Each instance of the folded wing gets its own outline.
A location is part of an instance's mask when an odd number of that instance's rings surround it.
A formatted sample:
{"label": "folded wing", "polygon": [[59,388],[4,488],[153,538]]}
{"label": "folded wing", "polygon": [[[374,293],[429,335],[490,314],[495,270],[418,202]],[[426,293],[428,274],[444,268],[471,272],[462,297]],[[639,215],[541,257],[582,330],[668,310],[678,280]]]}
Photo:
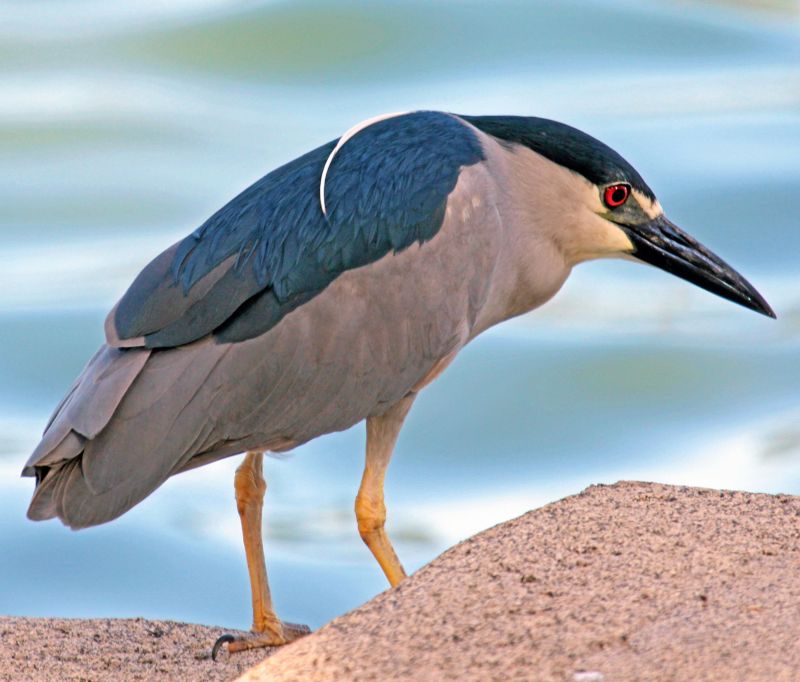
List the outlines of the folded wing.
{"label": "folded wing", "polygon": [[[454,188],[461,168],[483,159],[483,152],[472,130],[454,116],[436,112],[416,112],[378,121],[352,136],[336,153],[329,166],[325,183],[327,215],[323,214],[319,194],[322,171],[336,144],[330,142],[268,174],[223,207],[193,233],[155,259],[136,279],[110,316],[107,326],[109,344],[126,346],[132,339],[151,349],[185,344],[219,331],[224,340],[239,340],[265,332],[291,310],[313,297],[344,271],[376,261],[384,255],[433,238],[442,223],[447,198]],[[240,312],[246,321],[235,319]]]}

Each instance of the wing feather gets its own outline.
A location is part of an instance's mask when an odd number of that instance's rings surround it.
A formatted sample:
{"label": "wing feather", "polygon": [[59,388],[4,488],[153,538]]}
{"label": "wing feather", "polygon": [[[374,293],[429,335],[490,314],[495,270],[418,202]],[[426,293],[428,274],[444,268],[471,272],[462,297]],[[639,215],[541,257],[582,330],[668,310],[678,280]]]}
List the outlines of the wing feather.
{"label": "wing feather", "polygon": [[[379,120],[359,130],[331,157],[335,140],[268,174],[227,204],[187,238],[167,250],[146,267],[121,300],[109,319],[108,343],[119,345],[142,336],[145,347],[162,348],[187,344],[232,324],[238,313],[248,314],[252,321],[238,326],[233,338],[240,339],[244,333],[262,334],[296,307],[307,302],[343,272],[375,261],[387,254],[433,238],[442,224],[447,198],[455,186],[462,168],[485,158],[474,130],[452,115],[436,112],[418,112]],[[252,324],[253,308],[243,305],[266,292],[256,307],[267,310],[268,323]],[[326,180],[327,216],[322,212],[319,200],[320,179],[327,160],[331,159]]]}

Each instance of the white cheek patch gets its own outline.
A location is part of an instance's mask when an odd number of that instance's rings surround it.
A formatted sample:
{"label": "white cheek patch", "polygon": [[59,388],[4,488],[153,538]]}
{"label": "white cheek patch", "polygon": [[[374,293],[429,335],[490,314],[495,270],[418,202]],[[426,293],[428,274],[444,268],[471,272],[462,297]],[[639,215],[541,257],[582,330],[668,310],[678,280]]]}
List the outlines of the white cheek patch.
{"label": "white cheek patch", "polygon": [[347,141],[351,139],[359,132],[372,125],[381,121],[396,117],[402,116],[411,112],[394,112],[380,115],[367,119],[355,125],[346,131],[340,138],[327,159],[321,175],[319,193],[320,204],[323,215],[327,217],[327,213],[325,199],[325,181],[331,164],[335,156]]}
{"label": "white cheek patch", "polygon": [[579,262],[601,258],[615,257],[634,251],[634,246],[627,234],[621,227],[599,216],[593,216],[592,223],[582,230],[573,245],[572,251],[575,255],[575,261]]}
{"label": "white cheek patch", "polygon": [[634,250],[634,246],[627,234],[621,227],[596,214],[592,214],[575,227],[569,236],[563,242],[569,261],[572,265],[594,259],[616,257],[630,253]]}
{"label": "white cheek patch", "polygon": [[605,253],[628,253],[634,251],[634,245],[625,231],[618,226],[607,222],[608,226],[605,232],[604,247]]}
{"label": "white cheek patch", "polygon": [[580,260],[588,260],[613,256],[625,253],[629,253],[634,250],[634,246],[627,234],[617,225],[600,217],[586,233],[582,243],[577,250]]}

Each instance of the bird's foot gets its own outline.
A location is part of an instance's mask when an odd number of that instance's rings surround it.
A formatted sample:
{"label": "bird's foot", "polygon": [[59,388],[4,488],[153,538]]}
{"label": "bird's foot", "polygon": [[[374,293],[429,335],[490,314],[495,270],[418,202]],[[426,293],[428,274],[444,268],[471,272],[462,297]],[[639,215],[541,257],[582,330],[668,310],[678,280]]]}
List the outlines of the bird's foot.
{"label": "bird's foot", "polygon": [[305,625],[283,622],[279,622],[260,632],[252,632],[247,635],[238,635],[226,634],[219,637],[213,646],[211,654],[212,660],[216,661],[219,651],[228,643],[227,651],[231,653],[257,648],[282,646],[311,633],[310,628]]}

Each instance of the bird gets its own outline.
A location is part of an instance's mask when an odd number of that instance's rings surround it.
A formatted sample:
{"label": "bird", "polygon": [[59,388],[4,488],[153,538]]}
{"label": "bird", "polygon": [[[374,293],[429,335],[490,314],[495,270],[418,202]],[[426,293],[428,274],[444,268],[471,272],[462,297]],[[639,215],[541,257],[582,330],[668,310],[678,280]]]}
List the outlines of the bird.
{"label": "bird", "polygon": [[612,148],[572,126],[542,117],[472,115],[422,110],[380,115],[357,124],[340,136],[268,173],[145,266],[105,319],[105,341],[57,406],[21,475],[36,478],[28,515],[33,521],[57,518],[74,530],[109,522],[138,504],[173,475],[234,455],[245,455],[233,478],[251,587],[253,620],[249,634],[224,636],[214,644],[214,657],[225,643],[229,652],[286,644],[308,633],[307,627],[281,621],[272,607],[262,541],[263,455],[286,452],[320,436],[366,422],[365,463],[355,502],[356,528],[393,587],[407,576],[385,529],[384,481],[396,441],[416,396],[442,373],[466,344],[492,326],[541,306],[558,292],[575,266],[594,259],[619,258],[649,264],[763,315],[776,317],[768,303],[742,275],[667,218],[656,196],[636,169]]}

